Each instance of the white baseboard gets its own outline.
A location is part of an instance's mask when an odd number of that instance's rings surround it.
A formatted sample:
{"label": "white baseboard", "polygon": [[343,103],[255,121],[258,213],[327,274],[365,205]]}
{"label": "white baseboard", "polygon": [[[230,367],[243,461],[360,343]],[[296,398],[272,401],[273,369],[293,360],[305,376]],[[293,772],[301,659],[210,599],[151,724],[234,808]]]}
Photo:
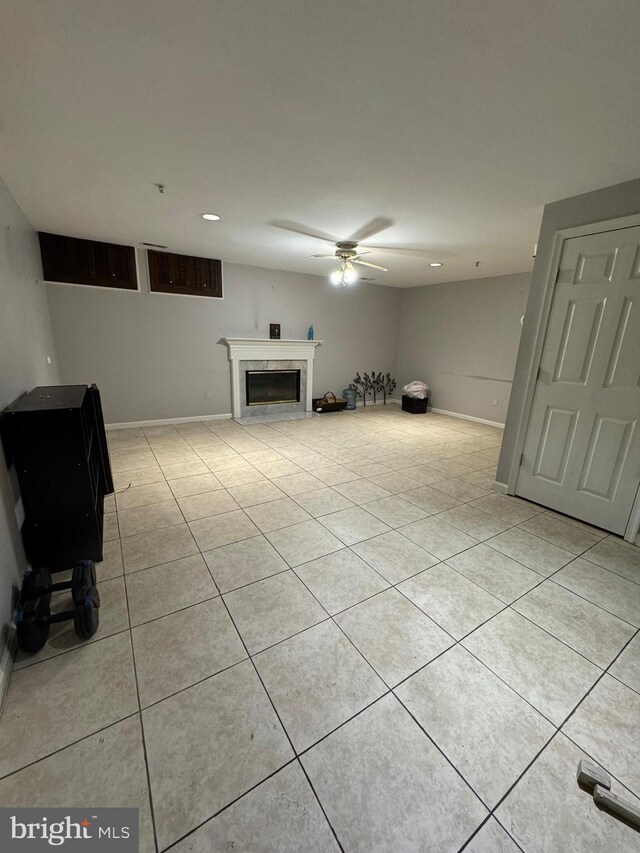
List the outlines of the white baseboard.
{"label": "white baseboard", "polygon": [[[232,419],[231,413],[185,417],[105,424],[106,431],[111,430],[168,425],[187,423]],[[493,421],[464,414],[430,407],[431,412],[469,421],[504,429],[504,423]],[[401,400],[394,398],[387,398],[386,404],[401,405]],[[384,406],[384,400],[378,400],[374,403],[371,399],[366,406]],[[358,400],[356,404],[357,408],[364,408],[362,400]]]}
{"label": "white baseboard", "polygon": [[0,716],[1,716],[5,698],[7,693],[12,666],[16,648],[16,634],[15,625],[12,623],[7,632],[6,642],[0,662]]}
{"label": "white baseboard", "polygon": [[232,413],[225,413],[223,414],[207,415],[177,418],[162,419],[117,423],[104,424],[107,431],[111,430],[132,428],[147,427],[176,424],[231,419]]}
{"label": "white baseboard", "polygon": [[[222,414],[208,415],[176,418],[162,419],[105,424],[106,431],[133,428],[159,426],[166,425],[173,425],[177,424],[232,419],[232,413],[226,413]],[[367,406],[380,406],[385,404],[382,400],[378,400],[374,403],[368,400]],[[393,398],[387,398],[387,404],[395,404],[400,405],[401,401]],[[363,407],[362,401],[356,401],[357,408]]]}
{"label": "white baseboard", "polygon": [[476,417],[460,413],[430,407],[429,411],[439,414],[470,421],[492,426],[497,428],[504,429],[505,425],[504,423]]}
{"label": "white baseboard", "polygon": [[492,486],[492,490],[500,494],[508,494],[508,484],[500,482],[496,480]]}
{"label": "white baseboard", "polygon": [[[365,407],[362,400],[356,400],[356,408],[364,408],[374,406],[380,406],[384,405],[384,400],[376,400],[375,404],[372,400],[367,401],[366,407]],[[397,399],[388,397],[386,401],[387,405],[391,404],[395,404],[400,405],[401,401]]]}

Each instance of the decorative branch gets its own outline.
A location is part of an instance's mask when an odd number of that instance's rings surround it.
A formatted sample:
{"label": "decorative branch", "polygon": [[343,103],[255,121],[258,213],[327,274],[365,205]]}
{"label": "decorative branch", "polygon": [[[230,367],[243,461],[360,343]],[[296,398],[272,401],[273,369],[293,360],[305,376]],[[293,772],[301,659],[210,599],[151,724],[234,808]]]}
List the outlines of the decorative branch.
{"label": "decorative branch", "polygon": [[372,383],[373,397],[374,405],[376,402],[378,392],[382,392],[383,388],[383,375],[381,372],[376,374],[376,372],[372,370],[372,377],[371,375]]}
{"label": "decorative branch", "polygon": [[371,392],[373,387],[371,378],[368,373],[365,372],[361,377],[358,371],[353,381],[356,386],[358,395],[362,398],[364,407],[366,404],[366,397]]}
{"label": "decorative branch", "polygon": [[383,394],[383,400],[385,406],[386,404],[387,396],[392,394],[396,387],[396,380],[392,377],[388,371],[387,374],[383,377],[381,389]]}

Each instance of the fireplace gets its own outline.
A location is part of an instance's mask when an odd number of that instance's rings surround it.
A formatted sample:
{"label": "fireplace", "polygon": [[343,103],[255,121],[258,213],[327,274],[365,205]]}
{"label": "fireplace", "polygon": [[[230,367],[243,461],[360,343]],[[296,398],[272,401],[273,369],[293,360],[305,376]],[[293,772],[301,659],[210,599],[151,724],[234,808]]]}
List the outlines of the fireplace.
{"label": "fireplace", "polygon": [[[230,365],[232,416],[237,419],[256,417],[262,419],[274,416],[282,417],[312,411],[313,369],[315,352],[322,342],[317,340],[312,341],[306,340],[226,338],[219,341],[227,346]],[[276,382],[284,384],[277,386],[278,394],[272,394],[267,401],[262,393],[253,394],[253,390],[248,391],[248,385],[253,385],[255,380],[269,383],[275,374],[285,374]],[[286,400],[289,402],[274,402],[274,400]],[[250,373],[263,375],[250,377]]]}
{"label": "fireplace", "polygon": [[263,406],[288,403],[298,403],[300,399],[300,369],[265,369],[255,370],[247,369],[245,373],[246,399],[246,406]]}

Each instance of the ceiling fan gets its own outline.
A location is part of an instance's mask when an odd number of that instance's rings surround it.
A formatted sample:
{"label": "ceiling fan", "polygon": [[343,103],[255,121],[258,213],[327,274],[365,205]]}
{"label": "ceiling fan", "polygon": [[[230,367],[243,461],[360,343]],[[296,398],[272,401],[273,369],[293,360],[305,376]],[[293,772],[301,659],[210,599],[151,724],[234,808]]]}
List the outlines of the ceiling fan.
{"label": "ceiling fan", "polygon": [[387,268],[377,264],[361,260],[362,256],[371,253],[371,251],[357,251],[358,243],[352,240],[350,241],[340,241],[335,243],[336,249],[335,254],[316,254],[309,256],[313,259],[330,259],[339,261],[339,268],[333,271],[330,276],[332,283],[344,286],[354,283],[359,277],[357,272],[354,267],[355,264],[387,272]]}
{"label": "ceiling fan", "polygon": [[283,221],[271,222],[274,226],[289,231],[333,243],[336,248],[334,254],[316,254],[309,256],[314,259],[330,260],[337,261],[339,266],[330,274],[330,280],[335,284],[346,286],[353,283],[360,278],[364,280],[374,280],[363,278],[359,275],[355,265],[363,266],[386,272],[389,268],[360,259],[365,255],[371,254],[371,251],[396,252],[404,254],[418,254],[423,256],[425,254],[418,250],[389,247],[363,247],[364,251],[359,248],[360,242],[366,240],[393,225],[393,220],[382,217],[376,217],[356,231],[348,240],[340,240],[336,241],[334,237],[322,232],[302,226],[295,222]]}

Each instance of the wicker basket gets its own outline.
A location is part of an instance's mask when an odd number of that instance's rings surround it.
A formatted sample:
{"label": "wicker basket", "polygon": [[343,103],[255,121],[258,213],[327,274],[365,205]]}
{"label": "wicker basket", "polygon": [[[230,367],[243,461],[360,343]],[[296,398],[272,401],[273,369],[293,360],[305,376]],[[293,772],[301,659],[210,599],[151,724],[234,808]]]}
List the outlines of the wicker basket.
{"label": "wicker basket", "polygon": [[322,398],[315,398],[312,400],[313,406],[313,410],[320,413],[335,412],[343,411],[347,405],[347,401],[341,398],[337,398],[333,392],[326,392]]}
{"label": "wicker basket", "polygon": [[411,397],[407,395],[402,395],[402,410],[409,413],[416,414],[426,413],[428,408],[429,398],[429,393],[426,398],[423,399]]}

